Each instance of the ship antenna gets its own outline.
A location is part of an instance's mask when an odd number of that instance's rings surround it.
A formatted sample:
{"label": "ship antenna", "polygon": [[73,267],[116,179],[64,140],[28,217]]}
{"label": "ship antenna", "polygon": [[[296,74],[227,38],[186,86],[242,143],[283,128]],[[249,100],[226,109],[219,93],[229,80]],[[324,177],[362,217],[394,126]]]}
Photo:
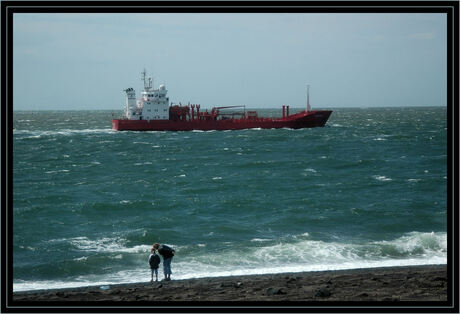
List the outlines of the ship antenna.
{"label": "ship antenna", "polygon": [[311,109],[309,102],[309,89],[310,85],[308,83],[307,86],[307,107],[306,105],[307,109],[307,111],[308,113]]}
{"label": "ship antenna", "polygon": [[144,83],[144,89],[146,89],[146,70],[144,67],[143,72],[141,72],[141,79]]}

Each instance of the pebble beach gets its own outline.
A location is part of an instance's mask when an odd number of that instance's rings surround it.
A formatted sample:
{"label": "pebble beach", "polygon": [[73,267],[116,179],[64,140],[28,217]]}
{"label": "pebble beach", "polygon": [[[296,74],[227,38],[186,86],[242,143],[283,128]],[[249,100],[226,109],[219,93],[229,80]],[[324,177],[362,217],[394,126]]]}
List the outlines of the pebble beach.
{"label": "pebble beach", "polygon": [[306,305],[321,302],[382,302],[400,304],[406,301],[414,302],[425,301],[445,303],[448,299],[448,278],[446,265],[424,265],[381,268],[310,272],[205,278],[151,282],[105,286],[93,286],[77,288],[18,292],[13,293],[13,304],[26,306],[62,304],[77,305],[96,305],[111,303],[137,302],[141,304],[166,306],[170,305],[219,304],[231,306],[239,304],[254,305],[278,302],[289,305]]}

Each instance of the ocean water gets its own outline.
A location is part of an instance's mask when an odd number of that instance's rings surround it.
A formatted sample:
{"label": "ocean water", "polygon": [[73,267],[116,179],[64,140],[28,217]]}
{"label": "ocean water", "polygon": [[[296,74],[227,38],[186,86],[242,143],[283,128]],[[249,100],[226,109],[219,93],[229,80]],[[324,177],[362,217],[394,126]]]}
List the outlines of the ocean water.
{"label": "ocean water", "polygon": [[[108,111],[61,111],[13,112],[13,290],[17,291],[149,281],[150,273],[147,260],[152,243],[158,242],[173,246],[177,250],[172,265],[173,279],[213,276],[346,269],[369,267],[447,263],[447,115],[445,107],[335,109],[325,128],[307,129],[253,129],[236,131],[148,132],[116,132],[111,130],[112,113]],[[281,110],[259,110],[259,115],[281,115]]]}

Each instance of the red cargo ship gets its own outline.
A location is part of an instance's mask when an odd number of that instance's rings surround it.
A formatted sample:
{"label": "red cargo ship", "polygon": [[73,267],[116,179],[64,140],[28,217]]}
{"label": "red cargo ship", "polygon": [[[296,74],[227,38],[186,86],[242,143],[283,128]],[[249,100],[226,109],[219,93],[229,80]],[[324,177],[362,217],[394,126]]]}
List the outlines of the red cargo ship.
{"label": "red cargo ship", "polygon": [[[311,110],[309,103],[309,88],[307,84],[307,106],[306,110],[290,115],[288,106],[283,105],[282,118],[270,118],[258,117],[257,111],[246,111],[244,106],[235,106],[215,107],[210,111],[200,111],[200,105],[170,105],[165,86],[161,84],[158,89],[152,89],[152,78],[146,79],[146,71],[144,70],[141,77],[144,82],[144,89],[140,99],[136,101],[136,95],[134,89],[130,88],[126,89],[126,101],[124,113],[122,119],[112,119],[112,129],[117,130],[148,131],[180,131],[203,130],[234,130],[254,128],[290,128],[297,129],[302,128],[321,127],[325,125],[332,112],[331,110]],[[237,108],[243,109],[238,112],[229,112],[225,110]]]}

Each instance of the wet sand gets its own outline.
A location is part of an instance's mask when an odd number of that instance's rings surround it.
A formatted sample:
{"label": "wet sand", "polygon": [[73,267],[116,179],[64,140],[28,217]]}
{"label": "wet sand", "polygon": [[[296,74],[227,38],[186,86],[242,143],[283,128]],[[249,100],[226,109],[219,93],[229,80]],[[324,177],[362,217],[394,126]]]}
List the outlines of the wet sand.
{"label": "wet sand", "polygon": [[447,301],[448,278],[446,265],[430,265],[426,266],[415,266],[312,272],[240,276],[205,278],[182,280],[162,281],[150,283],[148,276],[146,283],[111,285],[104,289],[99,286],[66,289],[17,292],[13,294],[13,304],[18,305],[30,305],[51,304],[93,305],[132,302],[149,305],[168,305],[219,304],[227,305],[238,304],[263,304],[267,302],[276,302],[289,305],[305,305],[326,302],[347,301],[390,302],[409,301],[414,302],[423,301],[438,302]]}

